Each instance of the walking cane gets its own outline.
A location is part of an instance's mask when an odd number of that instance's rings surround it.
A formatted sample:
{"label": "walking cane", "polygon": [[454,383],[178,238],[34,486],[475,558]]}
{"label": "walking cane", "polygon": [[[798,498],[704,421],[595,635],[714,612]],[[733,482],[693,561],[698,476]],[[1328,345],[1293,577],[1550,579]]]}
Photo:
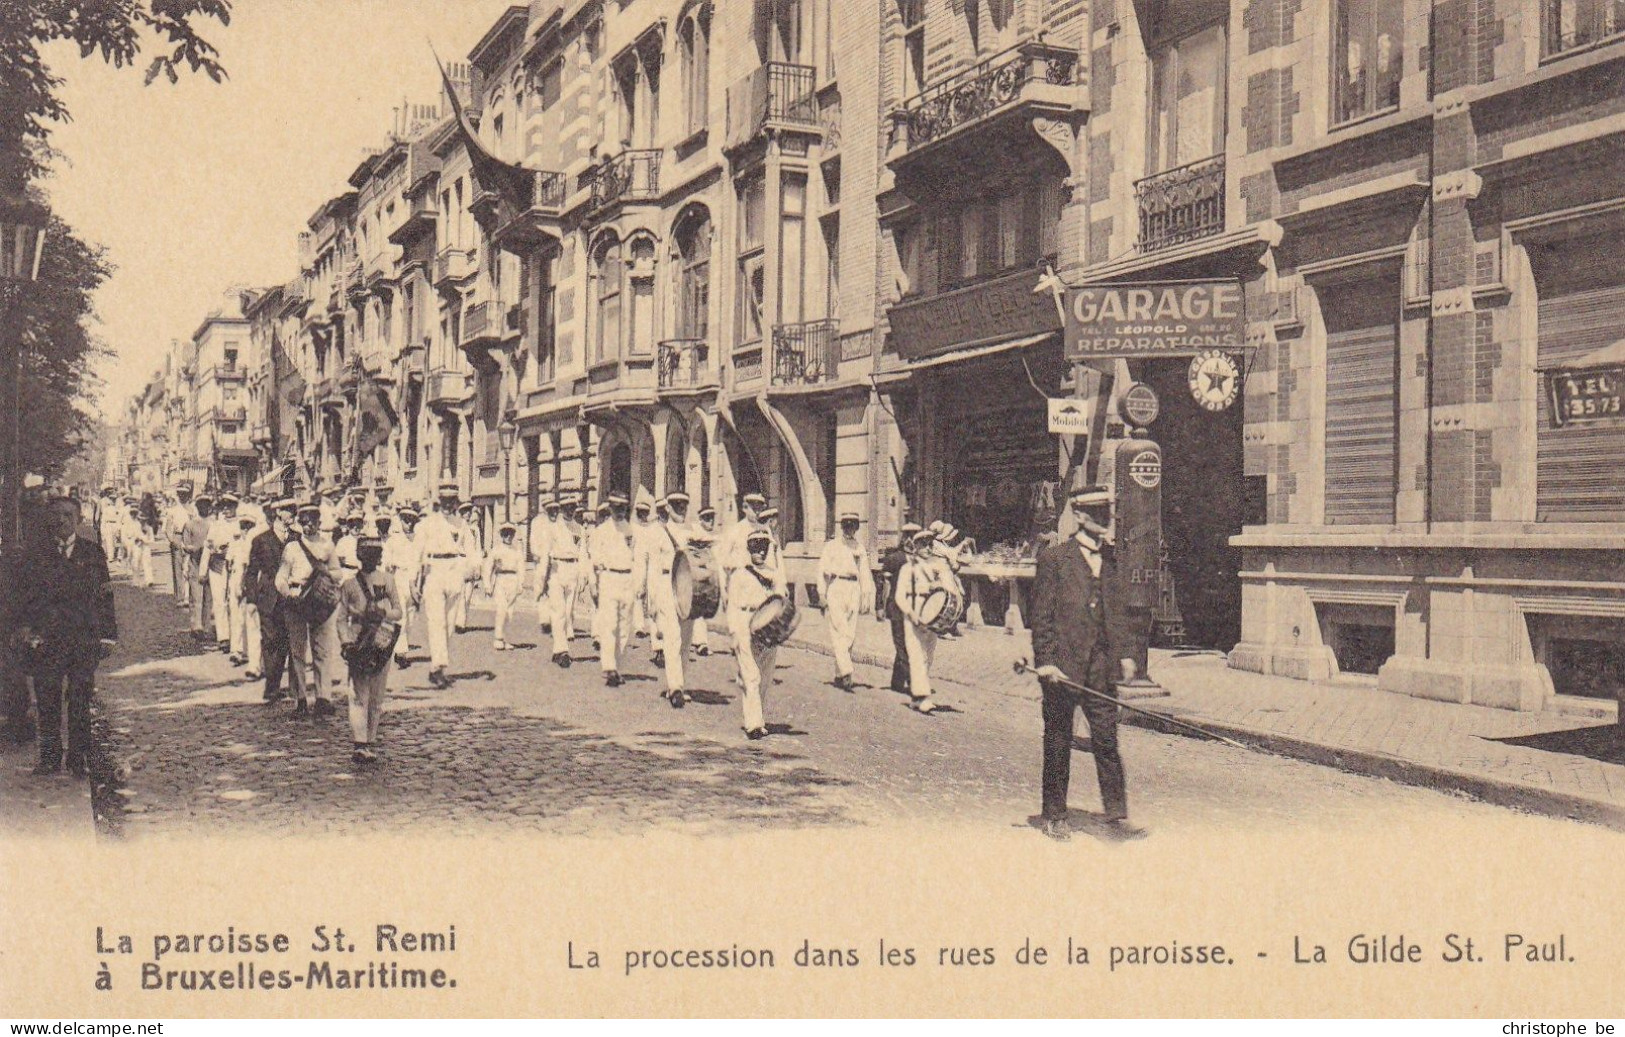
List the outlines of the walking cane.
{"label": "walking cane", "polygon": [[[1107,701],[1122,708],[1187,731],[1239,749],[1253,748],[1215,732],[1150,709],[1130,704],[1103,692],[1064,678],[1052,678],[1054,682],[1096,698]],[[1036,670],[1024,659],[1018,659],[1013,665],[1013,671],[1019,674],[1031,673],[1036,675]]]}

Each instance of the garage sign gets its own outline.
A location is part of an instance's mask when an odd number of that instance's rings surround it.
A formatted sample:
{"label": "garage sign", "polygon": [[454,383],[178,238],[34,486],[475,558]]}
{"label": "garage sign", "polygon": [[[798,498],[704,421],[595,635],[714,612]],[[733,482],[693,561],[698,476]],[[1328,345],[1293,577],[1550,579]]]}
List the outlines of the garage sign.
{"label": "garage sign", "polygon": [[1064,336],[1067,357],[1074,360],[1112,357],[1191,356],[1208,351],[1240,350],[1245,344],[1245,319],[1242,287],[1238,280],[1180,281],[1113,284],[1071,287],[1065,291]]}

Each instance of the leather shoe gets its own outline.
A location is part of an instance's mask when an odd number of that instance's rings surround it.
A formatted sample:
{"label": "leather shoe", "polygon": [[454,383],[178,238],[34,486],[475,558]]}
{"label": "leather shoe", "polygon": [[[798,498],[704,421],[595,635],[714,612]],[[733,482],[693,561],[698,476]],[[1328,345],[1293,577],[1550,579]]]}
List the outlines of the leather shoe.
{"label": "leather shoe", "polygon": [[606,675],[605,682],[608,687],[619,687],[623,682],[621,675],[616,671],[611,671]]}
{"label": "leather shoe", "polygon": [[1060,818],[1044,820],[1042,828],[1043,834],[1053,840],[1060,842],[1070,841],[1071,836],[1071,830],[1067,820]]}
{"label": "leather shoe", "polygon": [[297,701],[291,715],[298,716],[303,716],[309,714],[309,707],[306,699],[301,698]]}
{"label": "leather shoe", "polygon": [[666,696],[673,709],[680,709],[684,707],[686,700],[686,693],[681,689],[676,689]]}
{"label": "leather shoe", "polygon": [[315,703],[314,710],[315,716],[320,717],[332,716],[336,711],[332,702],[328,699],[318,698]]}
{"label": "leather shoe", "polygon": [[766,736],[767,731],[763,728],[751,728],[746,731],[746,738],[753,741],[759,740]]}

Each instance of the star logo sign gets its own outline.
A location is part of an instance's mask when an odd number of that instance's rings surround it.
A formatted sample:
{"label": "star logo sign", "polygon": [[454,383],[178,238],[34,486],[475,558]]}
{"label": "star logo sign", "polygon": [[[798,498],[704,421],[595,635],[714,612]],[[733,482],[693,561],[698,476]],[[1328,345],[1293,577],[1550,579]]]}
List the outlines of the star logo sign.
{"label": "star logo sign", "polygon": [[1234,403],[1240,391],[1240,373],[1235,360],[1228,354],[1214,349],[1198,355],[1192,360],[1188,373],[1188,382],[1193,397],[1200,406],[1211,411],[1220,411],[1226,409]]}

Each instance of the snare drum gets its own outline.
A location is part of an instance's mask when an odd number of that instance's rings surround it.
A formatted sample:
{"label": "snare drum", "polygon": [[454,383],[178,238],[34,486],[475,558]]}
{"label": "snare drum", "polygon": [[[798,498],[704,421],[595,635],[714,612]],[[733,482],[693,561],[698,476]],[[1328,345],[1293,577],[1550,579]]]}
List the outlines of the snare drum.
{"label": "snare drum", "polygon": [[719,609],[721,594],[721,584],[708,546],[691,545],[687,550],[677,552],[674,562],[672,577],[677,616],[681,620],[705,620],[715,617]]}
{"label": "snare drum", "polygon": [[945,586],[938,586],[927,593],[921,602],[919,612],[921,624],[934,633],[940,635],[950,632],[963,616],[964,608],[964,597],[957,589]]}
{"label": "snare drum", "polygon": [[799,617],[794,605],[785,597],[773,595],[757,608],[751,620],[751,637],[753,647],[759,651],[779,646],[787,640],[796,628]]}

